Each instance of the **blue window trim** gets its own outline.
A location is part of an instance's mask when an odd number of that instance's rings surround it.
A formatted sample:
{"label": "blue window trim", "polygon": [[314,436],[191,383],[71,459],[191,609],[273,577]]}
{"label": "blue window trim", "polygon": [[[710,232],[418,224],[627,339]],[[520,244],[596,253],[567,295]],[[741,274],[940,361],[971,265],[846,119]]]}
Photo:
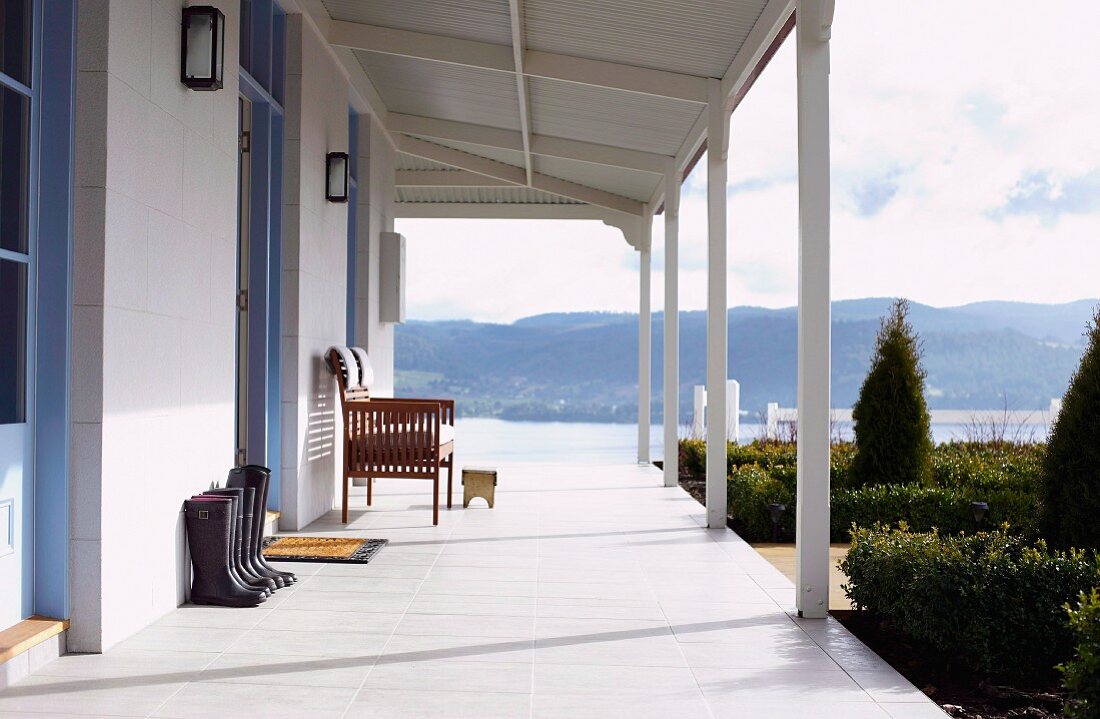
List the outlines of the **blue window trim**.
{"label": "blue window trim", "polygon": [[268,508],[278,510],[281,500],[281,372],[282,341],[281,330],[283,163],[283,147],[285,122],[282,101],[285,66],[285,12],[273,0],[252,0],[251,27],[241,29],[251,34],[249,68],[240,67],[240,92],[252,102],[250,202],[249,304],[248,353],[249,369],[247,447],[250,462],[264,463],[273,473]]}
{"label": "blue window trim", "polygon": [[32,206],[37,278],[34,373],[35,381],[34,450],[34,550],[33,613],[62,619],[69,615],[69,590],[70,444],[73,168],[76,49],[76,0],[36,0],[34,8],[36,21],[35,80],[37,95],[35,147],[36,182],[31,193],[35,201],[49,197],[48,212]]}

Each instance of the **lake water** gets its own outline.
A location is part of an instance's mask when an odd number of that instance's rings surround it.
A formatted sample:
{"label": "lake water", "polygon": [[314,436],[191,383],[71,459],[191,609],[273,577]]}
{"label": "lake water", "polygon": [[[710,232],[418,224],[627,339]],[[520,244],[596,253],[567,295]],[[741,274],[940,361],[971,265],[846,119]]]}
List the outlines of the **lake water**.
{"label": "lake water", "polygon": [[[532,422],[517,422],[483,418],[463,418],[458,421],[458,454],[460,463],[529,461],[538,462],[578,462],[604,464],[636,462],[637,426],[630,424]],[[966,438],[965,425],[933,425],[933,437],[937,443]],[[651,430],[651,458],[657,460],[663,457],[663,429],[656,423]],[[740,441],[746,442],[763,435],[763,426],[758,424],[741,424]],[[1046,427],[1028,427],[1021,430],[1023,437],[1045,438]],[[1008,428],[1007,436],[1013,436],[1014,428]]]}

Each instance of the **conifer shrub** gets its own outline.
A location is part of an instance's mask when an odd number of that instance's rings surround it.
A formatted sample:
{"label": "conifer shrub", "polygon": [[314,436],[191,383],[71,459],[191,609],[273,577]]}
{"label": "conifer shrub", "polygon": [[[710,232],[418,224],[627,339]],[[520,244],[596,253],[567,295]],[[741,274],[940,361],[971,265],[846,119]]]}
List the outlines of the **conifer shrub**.
{"label": "conifer shrub", "polygon": [[905,299],[900,299],[894,302],[888,315],[882,321],[873,354],[870,369],[861,387],[858,399],[853,408],[853,416],[856,451],[851,468],[851,479],[854,486],[878,484],[914,484],[926,481],[930,472],[931,453],[933,448],[930,421],[924,395],[925,372],[921,365],[921,346],[908,319],[909,304]]}
{"label": "conifer shrub", "polygon": [[1043,514],[1042,528],[1045,536],[1055,546],[1100,549],[1100,306],[1087,330],[1087,348],[1063,398],[1061,410],[1052,429],[1043,463],[1042,482]]}

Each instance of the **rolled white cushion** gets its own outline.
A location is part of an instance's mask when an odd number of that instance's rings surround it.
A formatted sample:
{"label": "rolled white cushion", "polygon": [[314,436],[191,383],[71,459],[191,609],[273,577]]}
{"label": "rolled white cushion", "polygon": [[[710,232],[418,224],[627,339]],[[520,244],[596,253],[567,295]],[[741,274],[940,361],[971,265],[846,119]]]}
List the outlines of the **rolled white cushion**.
{"label": "rolled white cushion", "polygon": [[348,347],[342,346],[334,346],[329,348],[329,355],[334,349],[338,352],[344,365],[345,371],[344,375],[346,389],[353,389],[361,387],[361,376],[358,362],[354,354]]}
{"label": "rolled white cushion", "polygon": [[374,375],[372,366],[365,350],[360,347],[351,347],[351,351],[357,359],[359,368],[361,375],[360,382],[360,386],[369,389],[374,382]]}

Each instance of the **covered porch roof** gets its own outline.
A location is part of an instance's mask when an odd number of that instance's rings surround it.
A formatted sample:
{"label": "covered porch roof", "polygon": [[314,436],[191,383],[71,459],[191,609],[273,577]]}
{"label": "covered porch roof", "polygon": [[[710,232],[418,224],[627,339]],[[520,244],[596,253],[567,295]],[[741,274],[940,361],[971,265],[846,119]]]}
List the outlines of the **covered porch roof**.
{"label": "covered porch roof", "polygon": [[398,217],[449,217],[599,219],[623,228],[628,240],[638,245],[632,221],[661,208],[668,176],[683,177],[705,149],[709,102],[719,103],[730,113],[793,26],[795,0],[699,0],[688,3],[657,0],[378,0],[303,0],[306,9],[359,92],[358,102],[378,120],[398,153],[396,181]]}

